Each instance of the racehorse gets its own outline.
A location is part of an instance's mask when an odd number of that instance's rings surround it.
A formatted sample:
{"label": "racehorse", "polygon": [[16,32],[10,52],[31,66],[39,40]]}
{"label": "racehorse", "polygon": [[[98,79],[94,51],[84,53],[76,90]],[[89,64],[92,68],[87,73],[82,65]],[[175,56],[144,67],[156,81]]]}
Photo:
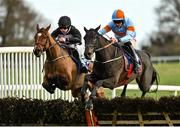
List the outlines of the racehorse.
{"label": "racehorse", "polygon": [[137,53],[141,61],[141,74],[137,74],[133,72],[129,75],[129,71],[127,71],[127,65],[125,61],[126,58],[124,56],[125,52],[123,48],[116,45],[112,43],[107,39],[98,33],[100,26],[94,29],[92,28],[88,30],[85,26],[84,28],[85,32],[86,32],[84,37],[85,45],[85,50],[84,54],[86,58],[87,59],[91,59],[93,55],[94,52],[95,54],[95,58],[94,65],[92,73],[85,76],[85,80],[83,88],[84,91],[88,88],[87,81],[93,82],[91,83],[95,85],[91,93],[91,97],[95,97],[96,93],[96,89],[101,86],[105,88],[113,89],[120,86],[124,85],[124,88],[121,95],[122,97],[126,96],[126,92],[127,84],[131,82],[132,80],[136,79],[136,81],[139,87],[142,92],[142,97],[144,97],[147,91],[148,92],[153,84],[156,80],[156,85],[158,85],[158,74],[154,67],[153,66],[148,53],[144,51],[136,50]]}
{"label": "racehorse", "polygon": [[56,87],[60,89],[65,91],[67,90],[71,90],[73,98],[74,97],[79,97],[80,91],[82,86],[84,82],[84,79],[85,73],[79,73],[76,64],[72,59],[69,54],[68,51],[68,47],[64,44],[56,42],[51,36],[49,32],[48,32],[50,28],[51,25],[50,25],[45,28],[39,28],[39,26],[37,23],[37,28],[36,26],[37,31],[34,37],[35,41],[33,52],[38,58],[44,52],[46,52],[46,59],[44,64],[44,68],[45,74],[43,80],[42,86],[50,93],[53,94],[56,88]]}

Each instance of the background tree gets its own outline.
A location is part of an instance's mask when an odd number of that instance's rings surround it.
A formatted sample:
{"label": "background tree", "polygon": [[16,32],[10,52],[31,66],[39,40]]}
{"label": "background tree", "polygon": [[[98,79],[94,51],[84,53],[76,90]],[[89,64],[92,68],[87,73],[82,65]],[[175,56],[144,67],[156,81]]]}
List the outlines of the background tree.
{"label": "background tree", "polygon": [[141,48],[147,50],[153,55],[159,56],[166,55],[179,55],[180,53],[180,0],[161,0],[161,2],[160,6],[155,9],[158,19],[158,30],[151,33],[149,41],[150,39],[151,46],[144,46]]}
{"label": "background tree", "polygon": [[28,3],[23,0],[0,0],[0,37],[1,41],[0,42],[0,46],[7,46],[28,45],[32,45],[33,36],[35,29],[35,27],[37,23],[46,22],[46,21],[43,17],[28,6]]}

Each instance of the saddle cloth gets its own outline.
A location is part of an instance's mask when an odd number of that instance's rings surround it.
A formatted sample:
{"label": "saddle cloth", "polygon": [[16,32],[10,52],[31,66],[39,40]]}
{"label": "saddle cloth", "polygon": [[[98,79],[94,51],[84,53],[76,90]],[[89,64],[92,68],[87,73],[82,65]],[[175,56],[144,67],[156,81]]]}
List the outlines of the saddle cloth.
{"label": "saddle cloth", "polygon": [[[125,64],[125,70],[128,72],[127,77],[127,79],[128,77],[129,79],[132,74],[134,69],[133,69],[135,65],[134,64],[133,60],[132,59],[128,54],[124,52],[124,56],[123,54],[124,58]],[[142,63],[140,59],[139,60],[140,67],[139,71],[139,75],[141,75],[142,71]],[[138,55],[138,57],[139,57],[139,56]]]}

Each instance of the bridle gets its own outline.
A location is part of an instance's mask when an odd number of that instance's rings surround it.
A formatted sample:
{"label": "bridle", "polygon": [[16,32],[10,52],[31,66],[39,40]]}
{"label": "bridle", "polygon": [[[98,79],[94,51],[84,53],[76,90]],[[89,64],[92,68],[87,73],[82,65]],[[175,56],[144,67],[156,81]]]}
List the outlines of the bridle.
{"label": "bridle", "polygon": [[[47,34],[46,39],[45,43],[46,42],[45,44],[38,43],[39,37],[38,35],[37,40],[35,43],[35,44],[43,46],[43,52],[48,51],[46,50],[52,51],[49,49],[53,48],[56,44],[59,44],[61,47],[61,43],[59,42],[57,42],[53,44],[47,48],[46,47],[47,44],[50,43],[50,39]],[[46,62],[55,62],[60,59],[67,57],[69,57],[69,55],[65,55],[62,53],[60,54],[63,54],[58,57],[51,60],[46,59],[45,63]],[[51,52],[50,51],[50,53],[51,53]]]}
{"label": "bridle", "polygon": [[[43,48],[43,52],[48,50],[55,46],[57,43],[54,44],[47,48],[46,47],[47,43],[51,41],[50,40],[48,36],[46,36],[46,39],[45,44],[43,44],[39,43],[39,35],[37,37],[37,39],[35,43],[37,45],[41,45]],[[38,34],[42,34],[40,33],[36,33]]]}

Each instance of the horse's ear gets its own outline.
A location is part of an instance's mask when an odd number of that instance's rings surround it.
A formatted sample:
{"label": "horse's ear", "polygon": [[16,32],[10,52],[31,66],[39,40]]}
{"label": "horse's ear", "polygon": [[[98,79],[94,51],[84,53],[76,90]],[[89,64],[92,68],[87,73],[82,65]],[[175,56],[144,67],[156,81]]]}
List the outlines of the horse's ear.
{"label": "horse's ear", "polygon": [[36,30],[39,31],[40,30],[39,25],[38,23],[36,26]]}
{"label": "horse's ear", "polygon": [[51,26],[51,23],[46,29],[46,31],[50,31],[49,30]]}
{"label": "horse's ear", "polygon": [[84,31],[87,32],[88,31],[86,27],[84,27]]}
{"label": "horse's ear", "polygon": [[101,25],[100,25],[94,30],[98,31],[100,29]]}

